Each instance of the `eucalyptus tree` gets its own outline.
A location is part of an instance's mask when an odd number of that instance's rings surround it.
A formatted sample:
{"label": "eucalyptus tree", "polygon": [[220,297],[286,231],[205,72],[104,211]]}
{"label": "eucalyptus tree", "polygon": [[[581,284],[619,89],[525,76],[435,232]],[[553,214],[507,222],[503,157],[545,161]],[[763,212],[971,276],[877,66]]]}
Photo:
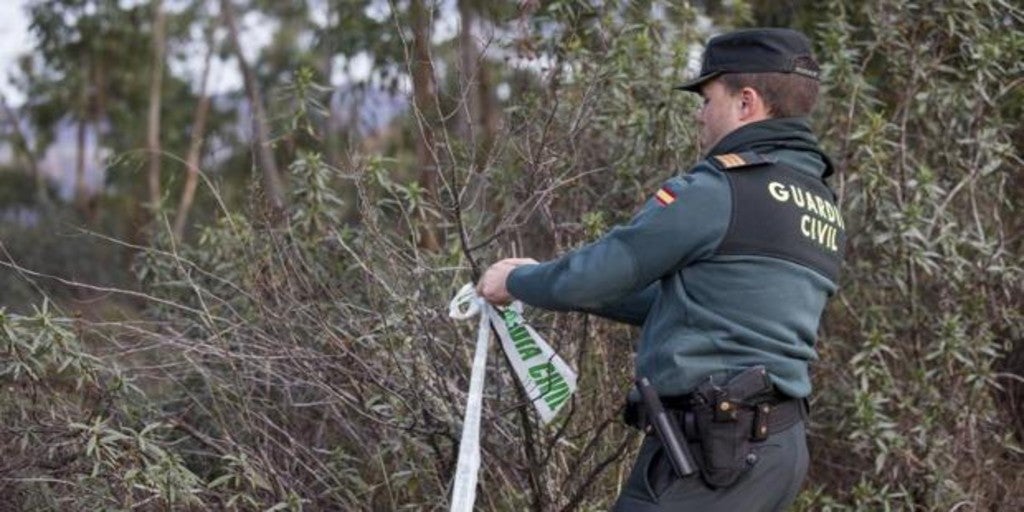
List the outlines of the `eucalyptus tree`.
{"label": "eucalyptus tree", "polygon": [[[55,140],[56,131],[69,121],[74,123],[76,132],[75,201],[81,210],[92,210],[85,184],[87,154],[98,155],[100,148],[107,148],[114,156],[110,161],[94,163],[114,172],[106,172],[106,180],[116,182],[119,190],[132,192],[137,188],[148,189],[150,202],[159,194],[159,181],[138,179],[136,157],[139,149],[149,146],[151,156],[178,151],[185,140],[176,130],[160,130],[161,126],[185,126],[187,117],[180,109],[164,104],[167,97],[181,99],[180,91],[188,89],[181,79],[163,72],[167,65],[165,54],[154,55],[154,29],[162,24],[150,3],[126,5],[115,0],[56,0],[30,2],[27,6],[31,30],[37,43],[32,55],[23,58],[21,88],[27,99],[27,110],[36,136],[44,146]],[[181,23],[176,17],[190,15],[188,10],[167,19],[168,34],[158,37],[172,48],[180,38]]]}
{"label": "eucalyptus tree", "polygon": [[111,81],[112,64],[136,60],[138,53],[125,51],[139,47],[137,37],[129,28],[138,24],[116,19],[125,15],[116,2],[88,0],[59,0],[51,2],[38,1],[29,4],[30,28],[38,42],[36,58],[31,62],[35,69],[28,76],[26,93],[29,98],[33,120],[40,131],[54,131],[64,117],[72,119],[77,127],[76,142],[75,203],[82,210],[86,205],[85,172],[87,131],[90,125],[97,133],[107,115],[111,99],[111,87],[121,83],[120,76]]}
{"label": "eucalyptus tree", "polygon": [[252,112],[253,151],[257,154],[263,177],[264,193],[269,206],[276,212],[280,212],[284,207],[285,202],[283,185],[271,145],[270,129],[266,115],[263,90],[258,81],[253,67],[244,53],[238,27],[233,0],[220,0],[222,18],[228,30],[230,42],[235,55]]}
{"label": "eucalyptus tree", "polygon": [[161,151],[160,134],[160,114],[162,102],[162,82],[165,65],[166,31],[166,14],[162,0],[153,0],[152,58],[150,75],[149,106],[147,121],[147,144],[149,165],[147,182],[151,207],[156,208],[161,199],[160,184]]}
{"label": "eucalyptus tree", "polygon": [[176,212],[172,230],[174,238],[179,241],[184,237],[187,219],[194,203],[202,155],[212,100],[209,91],[209,79],[212,60],[216,50],[215,37],[215,30],[220,21],[215,17],[207,16],[200,21],[203,25],[203,40],[205,47],[205,53],[198,83],[198,98],[193,111],[193,119],[190,127],[189,144],[185,162],[186,174]]}
{"label": "eucalyptus tree", "polygon": [[507,30],[506,20],[513,18],[512,3],[489,2],[478,0],[459,0],[457,4],[460,21],[459,34],[457,39],[458,57],[458,88],[456,94],[460,123],[458,133],[469,147],[471,155],[470,164],[478,170],[486,166],[499,129],[501,113],[496,94],[496,83],[502,79],[502,66],[496,63],[496,57],[502,49],[501,33]]}

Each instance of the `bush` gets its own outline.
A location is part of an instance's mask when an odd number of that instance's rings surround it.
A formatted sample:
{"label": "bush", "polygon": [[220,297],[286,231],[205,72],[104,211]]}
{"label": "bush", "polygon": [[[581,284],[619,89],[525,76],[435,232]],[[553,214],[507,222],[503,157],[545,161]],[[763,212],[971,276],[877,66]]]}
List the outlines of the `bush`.
{"label": "bush", "polygon": [[[27,316],[0,315],[0,384],[17,390],[0,400],[3,427],[0,490],[19,508],[331,509],[444,509],[455,464],[474,325],[452,322],[442,312],[452,293],[496,257],[518,254],[545,257],[576,247],[623,220],[664,178],[695,160],[687,97],[670,93],[697,33],[695,11],[679,8],[654,21],[638,10],[553,1],[532,19],[561,27],[549,41],[557,71],[529,80],[504,113],[505,127],[485,159],[470,142],[438,143],[439,193],[423,189],[399,164],[410,157],[355,156],[339,171],[312,152],[298,153],[291,167],[292,205],[280,219],[253,211],[224,211],[191,243],[180,245],[161,233],[133,261],[145,321],[93,322],[42,309]],[[1020,193],[1011,180],[1021,165],[1017,121],[1024,99],[1014,84],[1024,55],[1020,9],[992,2],[963,7],[831,2],[828,21],[815,28],[827,89],[816,123],[838,166],[836,177],[850,236],[841,290],[829,305],[818,346],[811,440],[813,467],[798,510],[904,510],[1020,508],[1022,455],[1007,398],[1020,396],[1022,283]],[[527,312],[530,319],[580,374],[579,392],[553,425],[539,425],[499,357],[492,357],[486,390],[479,509],[592,510],[608,508],[627,473],[641,436],[620,424],[620,401],[630,383],[632,329],[582,315]],[[420,238],[425,223],[439,232],[444,250],[424,251]],[[356,190],[355,205],[342,202],[342,189]]]}

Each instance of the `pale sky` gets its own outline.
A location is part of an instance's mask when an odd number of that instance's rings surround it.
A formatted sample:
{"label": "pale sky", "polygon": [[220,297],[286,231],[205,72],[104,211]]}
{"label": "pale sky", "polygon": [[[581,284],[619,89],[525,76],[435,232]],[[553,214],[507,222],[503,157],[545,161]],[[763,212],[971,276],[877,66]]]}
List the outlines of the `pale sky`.
{"label": "pale sky", "polygon": [[11,1],[0,1],[0,89],[10,104],[17,105],[24,101],[23,96],[12,88],[9,81],[11,72],[15,69],[17,56],[23,53],[30,48],[32,44],[28,30],[28,20],[21,1]]}
{"label": "pale sky", "polygon": [[[16,69],[18,56],[32,50],[33,42],[28,25],[29,21],[26,13],[24,0],[0,0],[0,90],[11,105],[20,105],[24,100],[23,95],[12,87],[10,80]],[[254,58],[258,51],[269,42],[273,30],[266,30],[270,21],[255,13],[245,13],[240,18],[239,28],[246,43],[243,50],[250,59]],[[210,92],[214,94],[239,89],[242,83],[234,59],[215,59],[210,77]],[[200,73],[203,52],[198,46],[202,41],[202,35],[197,33],[193,35],[196,50],[188,52],[192,57],[190,62],[177,61],[172,58],[170,65],[172,72],[179,76],[194,78],[193,81],[197,80]],[[167,5],[168,10],[176,10],[181,8],[180,2],[170,1]],[[135,0],[122,0],[123,5],[135,4]]]}

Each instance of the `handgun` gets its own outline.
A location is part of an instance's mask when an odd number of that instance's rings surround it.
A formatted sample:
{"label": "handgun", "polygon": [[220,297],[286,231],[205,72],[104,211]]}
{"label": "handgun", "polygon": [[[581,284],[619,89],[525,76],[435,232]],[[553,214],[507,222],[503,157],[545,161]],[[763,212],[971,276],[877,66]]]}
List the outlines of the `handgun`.
{"label": "handgun", "polygon": [[745,400],[769,392],[772,388],[772,384],[765,367],[762,365],[757,365],[748,368],[734,376],[726,383],[725,387],[730,398],[734,400]]}
{"label": "handgun", "polygon": [[696,392],[703,402],[713,408],[715,422],[731,422],[737,420],[739,407],[751,398],[765,395],[770,392],[773,388],[770,378],[766,369],[763,365],[756,365],[748,368],[732,376],[724,386],[718,386],[709,381],[699,386]]}

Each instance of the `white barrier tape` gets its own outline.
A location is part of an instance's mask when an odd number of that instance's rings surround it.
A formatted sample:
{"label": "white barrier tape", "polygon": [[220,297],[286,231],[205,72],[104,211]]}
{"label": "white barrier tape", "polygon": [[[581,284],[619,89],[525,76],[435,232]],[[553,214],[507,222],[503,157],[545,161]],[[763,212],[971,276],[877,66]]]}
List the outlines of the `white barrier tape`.
{"label": "white barrier tape", "polygon": [[477,296],[475,289],[472,283],[466,283],[453,298],[449,305],[449,317],[458,320],[465,320],[471,318],[479,313],[481,305],[485,303],[482,299]]}
{"label": "white barrier tape", "polygon": [[[485,315],[481,315],[479,324],[462,431],[450,512],[468,512],[472,510],[475,499],[480,458],[479,436],[486,362],[490,343],[489,318]],[[471,284],[464,286],[452,301],[449,311],[450,317],[458,319],[466,319],[479,312],[483,301],[476,296]]]}
{"label": "white barrier tape", "polygon": [[469,282],[456,294],[449,306],[449,316],[454,319],[467,319],[483,311],[480,320],[461,439],[450,512],[468,512],[472,510],[475,499],[477,479],[480,461],[479,432],[486,361],[491,327],[495,329],[516,375],[545,425],[554,418],[576,390],[576,374],[537,332],[522,319],[522,302],[515,302],[500,312],[476,295],[473,285]]}
{"label": "white barrier tape", "polygon": [[537,332],[522,319],[522,303],[517,302],[501,311],[487,304],[483,305],[491,321],[491,325],[495,328],[516,375],[538,413],[543,423],[549,423],[569,400],[576,389],[577,375]]}

